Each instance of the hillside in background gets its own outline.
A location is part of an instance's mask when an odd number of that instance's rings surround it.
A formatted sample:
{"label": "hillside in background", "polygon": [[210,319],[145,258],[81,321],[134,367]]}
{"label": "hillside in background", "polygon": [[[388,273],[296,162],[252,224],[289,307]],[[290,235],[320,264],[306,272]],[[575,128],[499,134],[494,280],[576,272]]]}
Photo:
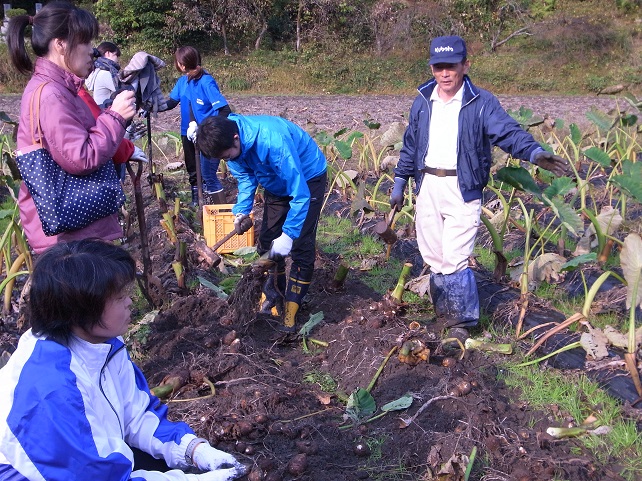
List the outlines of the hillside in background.
{"label": "hillside in background", "polygon": [[[160,71],[165,85],[172,85],[179,74],[173,68],[172,52],[179,45],[195,45],[204,53],[203,65],[214,74],[224,92],[244,94],[413,94],[417,85],[429,77],[427,62],[429,40],[436,35],[459,34],[467,40],[472,64],[471,75],[477,84],[503,94],[553,94],[576,95],[594,93],[618,85],[640,95],[642,79],[642,11],[639,0],[328,0],[321,2],[306,0],[265,0],[261,2],[204,0],[195,5],[185,0],[99,0],[82,6],[94,11],[101,22],[101,40],[115,40],[123,49],[123,62],[136,51],[143,50],[165,59],[169,67]],[[5,47],[0,50],[0,92],[20,92],[26,80],[11,70]],[[13,6],[29,10],[33,2],[16,2]]]}

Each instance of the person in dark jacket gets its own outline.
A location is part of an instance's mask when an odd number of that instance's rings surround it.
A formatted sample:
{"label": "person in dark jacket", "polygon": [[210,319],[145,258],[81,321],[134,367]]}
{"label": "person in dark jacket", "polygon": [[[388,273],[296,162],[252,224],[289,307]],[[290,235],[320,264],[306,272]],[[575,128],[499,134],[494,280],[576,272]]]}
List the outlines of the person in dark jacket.
{"label": "person in dark jacket", "polygon": [[[263,215],[257,250],[259,254],[269,253],[269,257],[276,262],[264,285],[261,311],[266,314],[271,313],[283,318],[279,330],[289,333],[295,332],[296,315],[311,282],[316,254],[316,233],[327,181],[327,165],[325,157],[313,139],[302,128],[283,118],[272,116],[247,116],[230,114],[228,118],[219,115],[206,118],[198,127],[197,143],[203,154],[209,157],[228,159],[228,167],[238,183],[238,197],[232,211],[235,216],[235,230],[239,233],[245,232],[251,225],[250,214],[258,184],[265,189]],[[291,254],[292,263],[286,289],[285,257]]]}
{"label": "person in dark jacket", "polygon": [[497,98],[489,92],[475,86],[467,75],[470,65],[464,40],[456,35],[433,38],[430,47],[430,66],[434,78],[418,87],[419,93],[412,106],[395,175],[394,185],[390,199],[390,207],[400,209],[403,205],[405,188],[409,178],[413,176],[416,186],[416,226],[418,246],[424,261],[430,268],[430,293],[437,318],[445,321],[445,327],[466,328],[476,326],[479,319],[479,297],[474,275],[468,265],[468,258],[472,254],[476,235],[480,220],[482,191],[488,182],[492,160],[491,148],[496,145],[516,158],[530,162],[557,175],[564,175],[567,162],[560,157],[544,150],[501,106]]}

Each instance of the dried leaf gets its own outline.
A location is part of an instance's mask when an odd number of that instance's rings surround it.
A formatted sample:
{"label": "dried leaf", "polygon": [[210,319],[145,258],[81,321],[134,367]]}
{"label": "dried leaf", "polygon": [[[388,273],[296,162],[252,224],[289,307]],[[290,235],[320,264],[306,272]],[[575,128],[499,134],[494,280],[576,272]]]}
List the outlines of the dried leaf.
{"label": "dried leaf", "polygon": [[381,162],[380,165],[380,169],[382,170],[386,170],[391,167],[394,168],[397,164],[399,160],[399,156],[394,156],[388,155],[390,156],[386,156]]}
{"label": "dried leaf", "polygon": [[528,275],[529,283],[532,282],[538,283],[544,281],[548,283],[556,283],[564,279],[564,275],[561,271],[562,266],[566,261],[567,259],[555,253],[545,253],[534,259],[530,264],[528,268]]}
{"label": "dried leaf", "polygon": [[393,122],[386,131],[382,135],[380,141],[380,147],[394,146],[399,143],[403,141],[403,136],[405,132],[406,128],[406,124],[402,122]]}
{"label": "dried leaf", "polygon": [[[426,274],[413,279],[411,279],[404,287],[405,289],[415,293],[421,297],[427,294],[430,299],[430,296],[430,274]],[[432,302],[431,298],[430,301]]]}
{"label": "dried leaf", "polygon": [[[624,276],[627,282],[627,293],[626,306],[629,310],[633,306],[642,306],[642,239],[638,234],[632,233],[625,238],[623,247],[620,256],[620,260]],[[637,285],[637,294],[636,299],[632,299],[633,293],[633,287]]]}
{"label": "dried leaf", "polygon": [[604,329],[604,334],[608,340],[608,341],[612,346],[621,348],[626,349],[628,346],[628,336],[618,331],[614,327],[607,325]]}
{"label": "dried leaf", "polygon": [[329,394],[323,393],[316,393],[316,396],[319,401],[322,405],[329,405],[331,402],[331,397],[333,397]]}
{"label": "dried leaf", "polygon": [[590,356],[595,360],[605,359],[609,355],[607,347],[608,340],[601,329],[594,329],[589,327],[589,332],[582,333],[580,339],[580,343],[587,353]]}

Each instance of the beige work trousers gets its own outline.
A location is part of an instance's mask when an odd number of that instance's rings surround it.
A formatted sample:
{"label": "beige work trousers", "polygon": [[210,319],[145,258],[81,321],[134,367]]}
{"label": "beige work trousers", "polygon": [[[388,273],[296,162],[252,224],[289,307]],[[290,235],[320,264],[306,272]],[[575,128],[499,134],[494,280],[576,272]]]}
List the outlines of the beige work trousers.
{"label": "beige work trousers", "polygon": [[439,177],[425,173],[416,202],[416,226],[418,246],[424,261],[430,268],[433,273],[450,274],[460,271],[468,266],[468,258],[472,254],[477,231],[480,223],[481,207],[481,200],[464,202],[458,186],[457,176]]}

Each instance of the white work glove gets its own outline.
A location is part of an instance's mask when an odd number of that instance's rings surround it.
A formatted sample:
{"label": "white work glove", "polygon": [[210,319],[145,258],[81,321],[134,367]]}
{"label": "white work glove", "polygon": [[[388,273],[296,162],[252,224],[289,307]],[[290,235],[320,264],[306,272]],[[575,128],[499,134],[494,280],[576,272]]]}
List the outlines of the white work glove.
{"label": "white work glove", "polygon": [[208,472],[201,474],[189,474],[185,475],[188,480],[193,481],[229,481],[233,480],[242,476],[243,474],[239,472],[236,468],[231,468],[227,469],[222,469]]}
{"label": "white work glove", "polygon": [[252,228],[253,224],[252,220],[247,214],[236,214],[234,222],[234,228],[237,235],[241,235],[248,231]]}
{"label": "white work glove", "polygon": [[148,158],[146,154],[145,154],[143,150],[136,146],[134,146],[134,151],[130,157],[129,161],[140,161],[146,163],[148,163]]}
{"label": "white work glove", "polygon": [[269,254],[269,259],[276,259],[287,256],[290,252],[292,248],[293,243],[293,239],[289,237],[286,233],[282,233],[280,236],[273,241]]}
{"label": "white work glove", "polygon": [[188,139],[194,143],[196,143],[197,133],[198,127],[197,122],[193,121],[192,120],[189,124],[186,135]]}
{"label": "white work glove", "polygon": [[[228,477],[216,478],[202,478],[213,481],[220,480],[234,479],[245,474],[246,468],[232,455],[213,447],[206,443],[201,443],[196,446],[192,458],[196,468],[203,471],[226,472]],[[231,466],[231,468],[219,469],[223,465]]]}

